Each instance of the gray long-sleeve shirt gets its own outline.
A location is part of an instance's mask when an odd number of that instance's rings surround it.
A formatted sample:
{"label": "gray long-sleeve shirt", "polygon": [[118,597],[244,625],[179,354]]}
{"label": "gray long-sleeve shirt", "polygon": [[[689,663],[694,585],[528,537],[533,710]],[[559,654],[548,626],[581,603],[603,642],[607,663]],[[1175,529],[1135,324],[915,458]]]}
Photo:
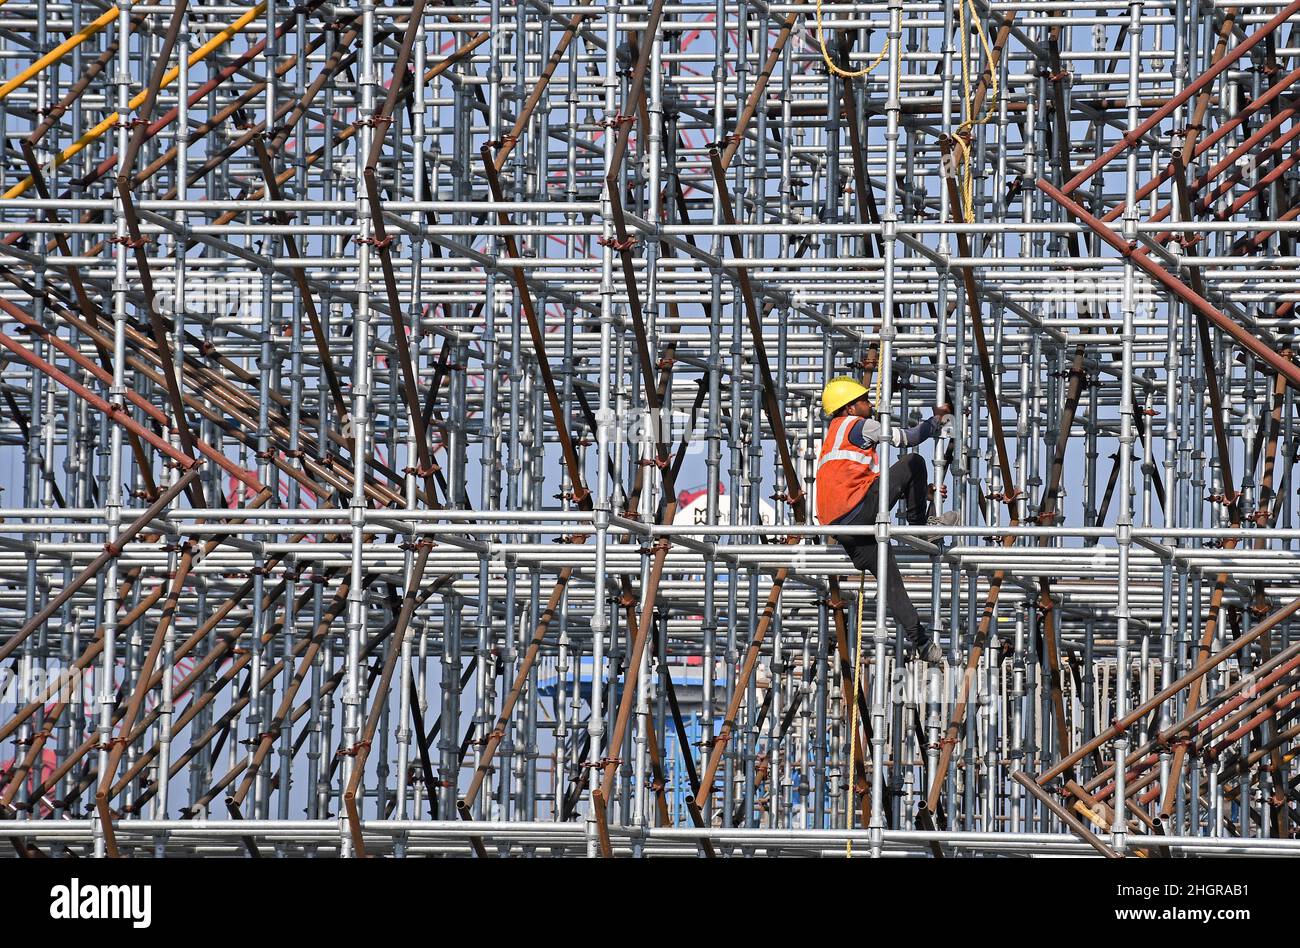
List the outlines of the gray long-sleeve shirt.
{"label": "gray long-sleeve shirt", "polygon": [[[895,448],[914,447],[939,434],[942,426],[940,419],[930,416],[911,428],[892,426],[890,434],[890,442]],[[880,421],[873,417],[869,417],[852,426],[847,436],[849,441],[860,448],[866,448],[882,441],[882,427]]]}

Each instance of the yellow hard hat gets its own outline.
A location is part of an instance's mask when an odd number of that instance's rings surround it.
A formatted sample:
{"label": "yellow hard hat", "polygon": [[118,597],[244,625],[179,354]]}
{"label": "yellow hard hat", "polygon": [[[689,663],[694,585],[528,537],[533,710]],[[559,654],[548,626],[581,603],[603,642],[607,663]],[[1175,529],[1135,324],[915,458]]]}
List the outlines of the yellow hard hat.
{"label": "yellow hard hat", "polygon": [[822,406],[825,413],[829,415],[860,398],[869,394],[867,389],[855,379],[850,377],[838,377],[829,381],[823,389],[822,398]]}

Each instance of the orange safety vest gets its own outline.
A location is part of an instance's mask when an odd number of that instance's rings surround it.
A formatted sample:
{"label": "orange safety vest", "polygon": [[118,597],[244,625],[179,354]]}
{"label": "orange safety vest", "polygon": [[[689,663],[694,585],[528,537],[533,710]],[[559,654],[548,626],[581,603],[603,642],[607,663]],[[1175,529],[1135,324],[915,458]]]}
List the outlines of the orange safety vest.
{"label": "orange safety vest", "polygon": [[874,445],[864,449],[852,443],[848,437],[854,425],[863,419],[856,416],[846,415],[831,420],[821,447],[816,473],[816,515],[820,524],[827,525],[848,513],[859,503],[879,476],[879,461]]}

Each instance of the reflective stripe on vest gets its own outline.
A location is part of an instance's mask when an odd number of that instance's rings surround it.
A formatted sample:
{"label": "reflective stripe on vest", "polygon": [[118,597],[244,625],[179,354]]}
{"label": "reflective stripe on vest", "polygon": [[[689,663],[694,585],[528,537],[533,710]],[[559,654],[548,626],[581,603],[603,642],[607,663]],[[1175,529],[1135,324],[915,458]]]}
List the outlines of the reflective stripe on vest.
{"label": "reflective stripe on vest", "polygon": [[874,446],[863,448],[851,442],[848,437],[852,429],[861,419],[855,416],[842,416],[831,421],[818,458],[816,511],[818,522],[828,525],[848,513],[860,502],[879,475],[879,460]]}

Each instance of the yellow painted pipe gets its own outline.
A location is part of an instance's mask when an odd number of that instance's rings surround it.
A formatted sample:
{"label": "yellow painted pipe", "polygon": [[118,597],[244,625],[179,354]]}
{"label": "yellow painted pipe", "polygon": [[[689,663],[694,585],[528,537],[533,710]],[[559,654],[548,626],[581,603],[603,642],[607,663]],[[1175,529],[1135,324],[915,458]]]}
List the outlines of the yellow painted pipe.
{"label": "yellow painted pipe", "polygon": [[[189,66],[197,64],[244,29],[266,10],[266,4],[264,0],[256,5],[193,52],[188,59]],[[117,125],[120,120],[120,115],[116,110],[61,153],[47,170],[60,166]],[[12,199],[21,195],[33,185],[33,179],[28,177],[4,193],[3,199]],[[160,90],[174,82],[180,73],[179,67],[173,67],[165,73],[160,86]],[[129,102],[129,107],[133,109],[143,103],[149,92],[145,89],[136,94]]]}
{"label": "yellow painted pipe", "polygon": [[1073,808],[1081,815],[1091,822],[1103,832],[1108,829],[1105,819],[1098,813],[1094,811],[1081,801],[1076,801]]}
{"label": "yellow painted pipe", "polygon": [[95,35],[115,20],[119,14],[119,9],[114,6],[91,23],[83,27],[58,46],[41,57],[17,75],[0,86],[0,101],[10,93],[24,84],[86,40]]}

